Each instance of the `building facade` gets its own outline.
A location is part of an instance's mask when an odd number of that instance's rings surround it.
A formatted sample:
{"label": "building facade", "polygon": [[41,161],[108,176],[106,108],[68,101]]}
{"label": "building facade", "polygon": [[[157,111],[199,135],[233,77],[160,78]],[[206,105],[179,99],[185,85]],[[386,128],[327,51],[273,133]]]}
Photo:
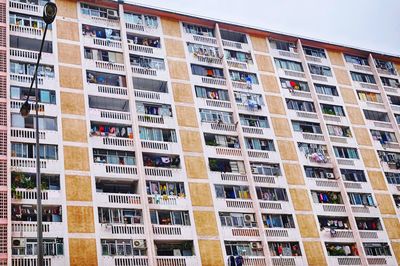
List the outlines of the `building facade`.
{"label": "building facade", "polygon": [[[277,265],[398,265],[400,258],[400,81],[400,58],[196,17],[113,1],[85,1],[57,0],[58,16],[47,34],[39,72],[39,117],[45,257],[46,265],[188,266],[197,265],[227,265],[228,257],[242,255],[248,266]],[[19,109],[27,95],[44,28],[41,17],[44,1],[7,0],[0,4],[0,265],[36,266],[36,222],[35,137],[33,116],[26,118],[20,116]]]}

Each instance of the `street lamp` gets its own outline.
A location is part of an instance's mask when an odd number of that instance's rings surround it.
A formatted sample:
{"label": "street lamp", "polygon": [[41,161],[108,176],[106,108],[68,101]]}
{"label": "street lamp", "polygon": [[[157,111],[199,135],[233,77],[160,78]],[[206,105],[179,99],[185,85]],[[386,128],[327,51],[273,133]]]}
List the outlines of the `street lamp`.
{"label": "street lamp", "polygon": [[57,7],[55,3],[49,2],[44,5],[43,11],[43,19],[46,25],[44,31],[36,64],[35,69],[29,90],[27,98],[20,108],[20,114],[25,118],[29,116],[31,108],[29,101],[29,97],[32,90],[33,84],[35,81],[35,136],[36,142],[35,146],[36,148],[35,152],[36,160],[36,176],[37,198],[37,243],[38,241],[37,250],[38,248],[37,257],[37,266],[44,266],[43,257],[44,253],[43,240],[42,215],[41,190],[40,162],[39,134],[39,118],[38,111],[39,109],[38,104],[39,96],[38,89],[37,74],[43,48],[48,26],[54,22],[57,12]]}

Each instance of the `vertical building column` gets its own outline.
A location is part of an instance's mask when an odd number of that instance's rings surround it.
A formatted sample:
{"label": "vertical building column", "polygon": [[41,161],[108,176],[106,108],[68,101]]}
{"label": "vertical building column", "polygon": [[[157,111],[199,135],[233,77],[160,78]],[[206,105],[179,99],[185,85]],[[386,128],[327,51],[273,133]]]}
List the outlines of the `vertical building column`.
{"label": "vertical building column", "polygon": [[169,19],[161,18],[161,22],[164,35],[164,45],[166,54],[168,71],[171,81],[171,85],[178,127],[177,134],[181,143],[183,157],[182,164],[182,170],[186,172],[188,186],[186,186],[188,197],[191,201],[191,206],[189,212],[197,234],[193,239],[195,248],[196,256],[200,258],[202,265],[224,265],[222,251],[219,242],[217,224],[213,206],[212,197],[207,172],[205,158],[203,153],[201,132],[194,103],[194,97],[192,91],[188,68],[184,46],[186,45],[182,39],[181,27],[179,21]]}
{"label": "vertical building column", "polygon": [[86,122],[86,111],[83,87],[82,63],[80,49],[80,43],[78,17],[78,2],[70,0],[57,0],[58,16],[56,21],[57,43],[54,53],[58,55],[59,64],[58,69],[60,92],[58,100],[61,107],[62,149],[60,146],[60,160],[64,159],[66,209],[66,215],[68,238],[66,252],[69,256],[70,265],[97,265],[97,260],[92,193],[93,189],[91,180]]}
{"label": "vertical building column", "polygon": [[8,23],[8,1],[0,0],[0,265],[11,265],[11,214],[11,196],[10,192],[11,182],[10,158],[9,154],[10,146],[9,142],[10,134],[10,123],[8,118],[10,117],[9,102],[8,74],[7,76],[8,65],[9,39],[7,21]]}

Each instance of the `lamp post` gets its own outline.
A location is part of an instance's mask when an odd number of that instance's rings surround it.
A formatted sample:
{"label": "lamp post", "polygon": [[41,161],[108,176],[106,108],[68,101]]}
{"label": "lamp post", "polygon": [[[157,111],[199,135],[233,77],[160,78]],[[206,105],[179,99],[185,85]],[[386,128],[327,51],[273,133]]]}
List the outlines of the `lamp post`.
{"label": "lamp post", "polygon": [[39,133],[39,125],[38,104],[39,98],[38,87],[37,74],[46,35],[48,27],[55,19],[57,12],[57,7],[55,3],[49,2],[44,5],[43,11],[43,19],[46,25],[44,31],[36,64],[35,69],[29,90],[27,98],[20,108],[20,114],[25,118],[29,116],[31,108],[29,101],[29,97],[32,90],[33,84],[35,81],[35,138],[36,142],[35,146],[36,166],[36,177],[37,199],[37,266],[44,266],[43,256],[44,254],[43,239],[42,216],[41,189],[40,161]]}

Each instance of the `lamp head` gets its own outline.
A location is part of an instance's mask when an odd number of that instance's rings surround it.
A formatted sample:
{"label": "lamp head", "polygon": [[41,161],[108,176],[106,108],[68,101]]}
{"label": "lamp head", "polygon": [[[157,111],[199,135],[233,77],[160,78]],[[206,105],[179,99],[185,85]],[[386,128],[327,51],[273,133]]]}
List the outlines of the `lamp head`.
{"label": "lamp head", "polygon": [[51,2],[47,2],[44,7],[43,10],[43,20],[44,20],[46,24],[52,24],[56,17],[57,11],[57,7],[55,3]]}
{"label": "lamp head", "polygon": [[29,116],[31,108],[30,107],[30,103],[29,105],[28,101],[25,101],[22,106],[21,105],[20,112],[21,116],[25,118]]}

